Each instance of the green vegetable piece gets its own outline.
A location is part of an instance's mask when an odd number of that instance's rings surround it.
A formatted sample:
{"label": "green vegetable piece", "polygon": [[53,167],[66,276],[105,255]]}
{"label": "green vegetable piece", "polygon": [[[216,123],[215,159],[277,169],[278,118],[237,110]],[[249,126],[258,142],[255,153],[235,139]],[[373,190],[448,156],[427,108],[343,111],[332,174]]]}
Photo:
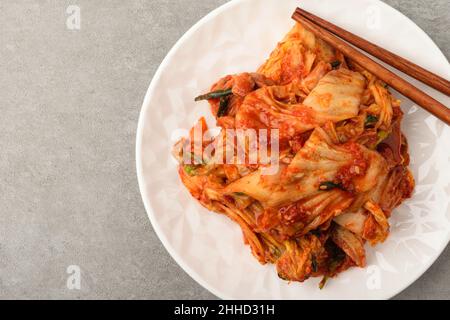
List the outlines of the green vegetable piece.
{"label": "green vegetable piece", "polygon": [[311,258],[312,271],[315,272],[319,271],[318,270],[318,266],[317,261],[315,255],[312,255]]}
{"label": "green vegetable piece", "polygon": [[313,229],[315,230],[311,230],[310,233],[315,236],[318,237],[322,236],[321,235],[321,231],[318,229]]}
{"label": "green vegetable piece", "polygon": [[389,133],[383,130],[379,130],[381,131],[378,131],[377,136],[378,136],[378,140],[376,144],[378,147],[378,143],[379,144],[389,136]]}
{"label": "green vegetable piece", "polygon": [[328,250],[331,257],[330,256],[331,261],[329,261],[327,274],[324,276],[319,284],[319,289],[323,289],[328,280],[331,278],[337,269],[339,267],[346,257],[346,255],[337,245],[332,242],[329,242]]}
{"label": "green vegetable piece", "polygon": [[333,190],[331,189],[337,188],[342,189],[342,185],[334,183],[335,182],[329,181],[325,181],[327,182],[322,182],[319,186],[319,190],[326,191]]}
{"label": "green vegetable piece", "polygon": [[231,89],[213,91],[206,94],[201,95],[195,98],[195,101],[207,100],[212,99],[220,98],[232,94],[232,89],[230,88]]}
{"label": "green vegetable piece", "polygon": [[329,278],[326,274],[322,279],[319,284],[319,288],[321,291],[324,287],[326,283]]}
{"label": "green vegetable piece", "polygon": [[333,69],[337,69],[341,64],[341,61],[337,60],[332,62],[331,61],[331,65]]}
{"label": "green vegetable piece", "polygon": [[220,98],[219,108],[218,110],[217,117],[221,117],[225,116],[228,112],[229,101],[229,97],[228,96],[224,96]]}
{"label": "green vegetable piece", "polygon": [[185,165],[184,168],[185,172],[189,175],[191,176],[195,175],[195,170],[196,170],[194,166],[189,165]]}
{"label": "green vegetable piece", "polygon": [[242,192],[235,192],[234,194],[237,196],[246,196],[246,194]]}
{"label": "green vegetable piece", "polygon": [[377,121],[378,123],[378,117],[377,117],[373,115],[369,114],[370,115],[367,115],[365,122],[365,127],[368,127],[376,123]]}

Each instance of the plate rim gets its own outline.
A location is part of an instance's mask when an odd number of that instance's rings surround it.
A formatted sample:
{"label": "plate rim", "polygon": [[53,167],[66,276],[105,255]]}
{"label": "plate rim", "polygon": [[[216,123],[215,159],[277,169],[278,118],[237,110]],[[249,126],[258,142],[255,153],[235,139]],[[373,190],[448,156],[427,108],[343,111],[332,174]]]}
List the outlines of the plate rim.
{"label": "plate rim", "polygon": [[[204,288],[217,297],[221,299],[229,300],[234,299],[220,290],[212,286],[187,264],[170,244],[156,221],[155,213],[150,203],[150,201],[145,195],[146,188],[144,178],[144,171],[142,163],[142,145],[143,133],[145,122],[145,115],[150,108],[150,100],[154,93],[156,85],[160,79],[164,69],[179,47],[204,24],[212,20],[222,12],[234,6],[236,6],[247,0],[232,0],[225,3],[211,11],[199,20],[182,35],[170,49],[158,67],[152,78],[144,98],[139,115],[136,133],[135,156],[137,177],[140,194],[148,217],[155,232],[164,247],[179,266],[194,280]],[[416,29],[421,36],[434,45],[437,53],[448,63],[447,59],[440,48],[426,32],[412,20],[395,8],[380,0],[368,0],[376,3],[394,12],[396,16],[407,21]],[[399,287],[391,293],[382,298],[386,300],[396,296],[417,281],[436,261],[441,255],[448,245],[450,241],[450,233],[447,233],[446,245],[440,251],[434,259],[430,259],[428,263],[423,265],[424,266],[421,271],[404,285]]]}

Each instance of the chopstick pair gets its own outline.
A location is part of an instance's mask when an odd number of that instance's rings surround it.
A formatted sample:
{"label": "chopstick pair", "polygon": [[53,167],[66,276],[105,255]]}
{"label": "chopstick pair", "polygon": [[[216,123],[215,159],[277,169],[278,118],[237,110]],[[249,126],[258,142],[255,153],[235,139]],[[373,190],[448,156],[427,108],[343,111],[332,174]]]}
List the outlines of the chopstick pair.
{"label": "chopstick pair", "polygon": [[374,56],[386,63],[434,88],[448,96],[450,95],[450,82],[393,53],[347,31],[302,9],[297,8],[292,18],[301,24],[318,37],[326,42],[363,67],[396,90],[413,101],[423,108],[443,121],[450,126],[450,109],[441,103],[417,88],[397,75],[371,59],[339,38],[341,38]]}

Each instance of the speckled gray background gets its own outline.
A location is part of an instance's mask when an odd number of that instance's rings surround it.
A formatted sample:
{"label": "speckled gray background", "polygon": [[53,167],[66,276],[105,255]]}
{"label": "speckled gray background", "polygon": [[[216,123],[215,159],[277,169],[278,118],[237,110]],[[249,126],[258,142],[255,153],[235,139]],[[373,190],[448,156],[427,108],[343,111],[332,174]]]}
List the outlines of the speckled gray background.
{"label": "speckled gray background", "polygon": [[[214,297],[189,277],[170,257],[153,231],[142,204],[137,184],[134,153],[137,120],[145,92],[156,69],[170,48],[183,33],[199,19],[227,0],[20,0],[0,0],[0,298],[39,298],[88,299],[99,298],[202,299]],[[448,58],[450,51],[449,27],[450,4],[449,0],[387,0],[386,2],[410,17],[432,37]],[[414,284],[396,298],[402,299],[433,298],[450,298],[450,251],[448,247],[435,264]],[[66,27],[66,7],[72,3],[81,7],[81,31],[69,31]],[[67,290],[66,285],[66,267],[72,264],[80,265],[82,273],[81,290]]]}

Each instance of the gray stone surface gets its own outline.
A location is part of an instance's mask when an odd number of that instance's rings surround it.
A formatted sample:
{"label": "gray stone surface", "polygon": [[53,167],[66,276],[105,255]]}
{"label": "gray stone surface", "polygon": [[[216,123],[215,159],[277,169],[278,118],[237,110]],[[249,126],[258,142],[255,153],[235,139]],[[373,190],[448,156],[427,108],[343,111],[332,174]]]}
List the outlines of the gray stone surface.
{"label": "gray stone surface", "polygon": [[[152,229],[143,207],[136,180],[134,152],[136,124],[142,101],[152,76],[168,50],[187,29],[203,16],[227,0],[70,0],[1,0],[0,5],[0,93],[1,101],[0,140],[0,298],[41,298],[86,299],[101,298],[202,299],[215,297],[195,282],[171,259]],[[403,0],[388,0],[387,2],[407,15],[426,31],[449,58],[450,42],[448,34],[450,5],[448,0],[419,1]],[[414,284],[396,298],[402,299],[450,298],[450,249],[447,248],[436,263]],[[81,7],[81,31],[71,31],[66,28],[66,7],[72,3]],[[67,290],[66,285],[66,267],[71,264],[80,265],[82,274],[81,290]]]}

